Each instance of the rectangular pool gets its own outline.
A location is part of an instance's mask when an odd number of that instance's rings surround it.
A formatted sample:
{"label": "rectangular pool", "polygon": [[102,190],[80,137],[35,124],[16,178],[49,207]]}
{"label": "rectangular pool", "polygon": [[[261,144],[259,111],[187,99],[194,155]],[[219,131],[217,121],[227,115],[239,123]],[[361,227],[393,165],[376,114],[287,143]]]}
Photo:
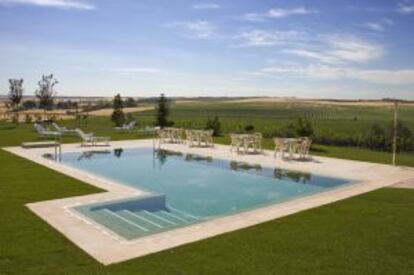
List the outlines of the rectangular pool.
{"label": "rectangular pool", "polygon": [[119,201],[113,201],[80,206],[73,208],[78,212],[127,240],[188,225],[222,216],[253,209],[325,191],[351,183],[346,180],[275,168],[269,168],[250,164],[164,150],[154,150],[150,148],[133,148],[127,149],[66,153],[62,154],[62,162],[67,165],[141,190],[147,191],[147,195]]}

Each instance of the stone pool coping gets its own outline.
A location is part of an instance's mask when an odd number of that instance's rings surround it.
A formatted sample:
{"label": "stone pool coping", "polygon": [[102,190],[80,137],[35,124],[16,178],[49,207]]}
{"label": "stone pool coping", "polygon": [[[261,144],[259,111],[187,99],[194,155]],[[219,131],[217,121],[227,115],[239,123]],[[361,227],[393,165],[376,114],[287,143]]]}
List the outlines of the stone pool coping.
{"label": "stone pool coping", "polygon": [[[163,144],[161,148],[177,151],[251,163],[269,167],[275,167],[312,173],[325,176],[349,179],[358,183],[276,204],[199,223],[193,225],[151,235],[128,241],[119,237],[105,228],[71,211],[72,206],[144,195],[148,193],[110,180],[90,175],[83,171],[43,158],[42,154],[55,152],[49,148],[24,149],[20,147],[8,147],[3,149],[59,172],[107,191],[100,193],[26,204],[28,208],[98,261],[106,265],[115,263],[146,255],[247,227],[354,196],[380,188],[406,181],[414,178],[414,169],[406,167],[395,167],[388,165],[321,157],[313,157],[313,161],[289,161],[273,158],[273,152],[265,150],[262,155],[240,155],[230,152],[229,146],[217,145],[213,148],[191,148],[182,144]],[[141,147],[153,147],[153,140],[132,140],[111,142],[109,147],[98,147],[107,149]],[[97,147],[82,147],[78,144],[63,144],[62,148],[63,152],[80,152],[99,148]]]}

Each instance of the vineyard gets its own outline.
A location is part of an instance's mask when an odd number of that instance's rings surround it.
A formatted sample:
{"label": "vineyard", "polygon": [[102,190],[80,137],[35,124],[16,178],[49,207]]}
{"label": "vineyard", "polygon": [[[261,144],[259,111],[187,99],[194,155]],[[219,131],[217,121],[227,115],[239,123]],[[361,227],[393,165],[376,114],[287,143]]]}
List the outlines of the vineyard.
{"label": "vineyard", "polygon": [[[366,136],[372,125],[377,124],[383,127],[386,131],[391,132],[393,117],[393,107],[375,106],[347,106],[305,103],[276,103],[272,102],[248,103],[214,102],[201,102],[173,104],[171,110],[171,119],[175,122],[174,126],[189,128],[203,128],[208,118],[217,116],[221,119],[222,133],[239,132],[249,125],[254,126],[254,130],[261,132],[268,138],[282,135],[289,124],[293,123],[299,118],[306,118],[310,120],[314,128],[314,140],[321,144],[329,144],[349,146],[358,146]],[[399,120],[414,133],[414,107],[409,105],[399,107]],[[134,114],[142,125],[150,125],[153,121],[153,110]]]}

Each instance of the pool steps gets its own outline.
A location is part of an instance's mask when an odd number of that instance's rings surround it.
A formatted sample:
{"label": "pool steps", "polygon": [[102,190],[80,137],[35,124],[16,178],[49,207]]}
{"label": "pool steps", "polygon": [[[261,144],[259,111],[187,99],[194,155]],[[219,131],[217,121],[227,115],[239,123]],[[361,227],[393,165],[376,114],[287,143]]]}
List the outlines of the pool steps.
{"label": "pool steps", "polygon": [[121,233],[127,239],[132,239],[159,232],[170,230],[174,228],[189,225],[198,222],[199,219],[189,214],[173,209],[166,209],[154,211],[143,210],[117,209],[116,211],[106,208],[100,208],[100,209],[88,212],[88,215],[100,224],[104,225],[105,227],[110,228],[117,233]]}

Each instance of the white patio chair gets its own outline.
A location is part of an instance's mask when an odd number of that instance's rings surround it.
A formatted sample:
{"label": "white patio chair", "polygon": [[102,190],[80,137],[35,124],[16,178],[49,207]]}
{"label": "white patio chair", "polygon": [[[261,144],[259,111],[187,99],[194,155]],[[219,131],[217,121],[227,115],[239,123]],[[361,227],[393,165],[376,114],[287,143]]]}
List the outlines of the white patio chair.
{"label": "white patio chair", "polygon": [[191,130],[185,130],[186,143],[187,143],[189,147],[193,147],[193,144],[195,140],[195,136],[193,131]]}
{"label": "white patio chair", "polygon": [[73,129],[69,129],[64,126],[59,126],[57,123],[53,122],[52,125],[59,133],[63,134],[68,133],[72,133],[76,131]]}
{"label": "white patio chair", "polygon": [[122,131],[132,131],[134,128],[136,124],[136,121],[132,121],[128,123],[118,127],[114,127],[115,130]]}
{"label": "white patio chair", "polygon": [[214,131],[210,129],[211,130],[207,130],[203,132],[203,136],[206,146],[210,147],[214,147],[213,135]]}
{"label": "white patio chair", "polygon": [[81,144],[81,146],[89,146],[87,145],[95,146],[99,144],[97,143],[102,143],[106,146],[109,146],[110,137],[102,137],[94,136],[94,134],[92,133],[85,133],[80,129],[75,129],[76,133],[78,134],[82,141]]}
{"label": "white patio chair", "polygon": [[299,158],[302,159],[310,159],[311,157],[309,154],[310,148],[312,144],[312,140],[308,138],[303,138],[299,146],[299,150],[298,148],[299,154]]}
{"label": "white patio chair", "polygon": [[230,136],[231,141],[230,146],[230,151],[232,152],[235,147],[237,151],[238,154],[240,150],[240,146],[243,146],[243,141],[239,136],[238,134],[231,133]]}
{"label": "white patio chair", "polygon": [[285,139],[281,138],[274,138],[274,146],[275,144],[274,151],[274,157],[276,158],[278,154],[279,153],[282,159],[284,158],[284,154],[286,150],[285,141]]}
{"label": "white patio chair", "polygon": [[39,135],[43,138],[47,138],[51,137],[56,138],[61,137],[61,133],[56,131],[51,131],[48,129],[44,128],[41,124],[37,123],[34,123],[34,128]]}

